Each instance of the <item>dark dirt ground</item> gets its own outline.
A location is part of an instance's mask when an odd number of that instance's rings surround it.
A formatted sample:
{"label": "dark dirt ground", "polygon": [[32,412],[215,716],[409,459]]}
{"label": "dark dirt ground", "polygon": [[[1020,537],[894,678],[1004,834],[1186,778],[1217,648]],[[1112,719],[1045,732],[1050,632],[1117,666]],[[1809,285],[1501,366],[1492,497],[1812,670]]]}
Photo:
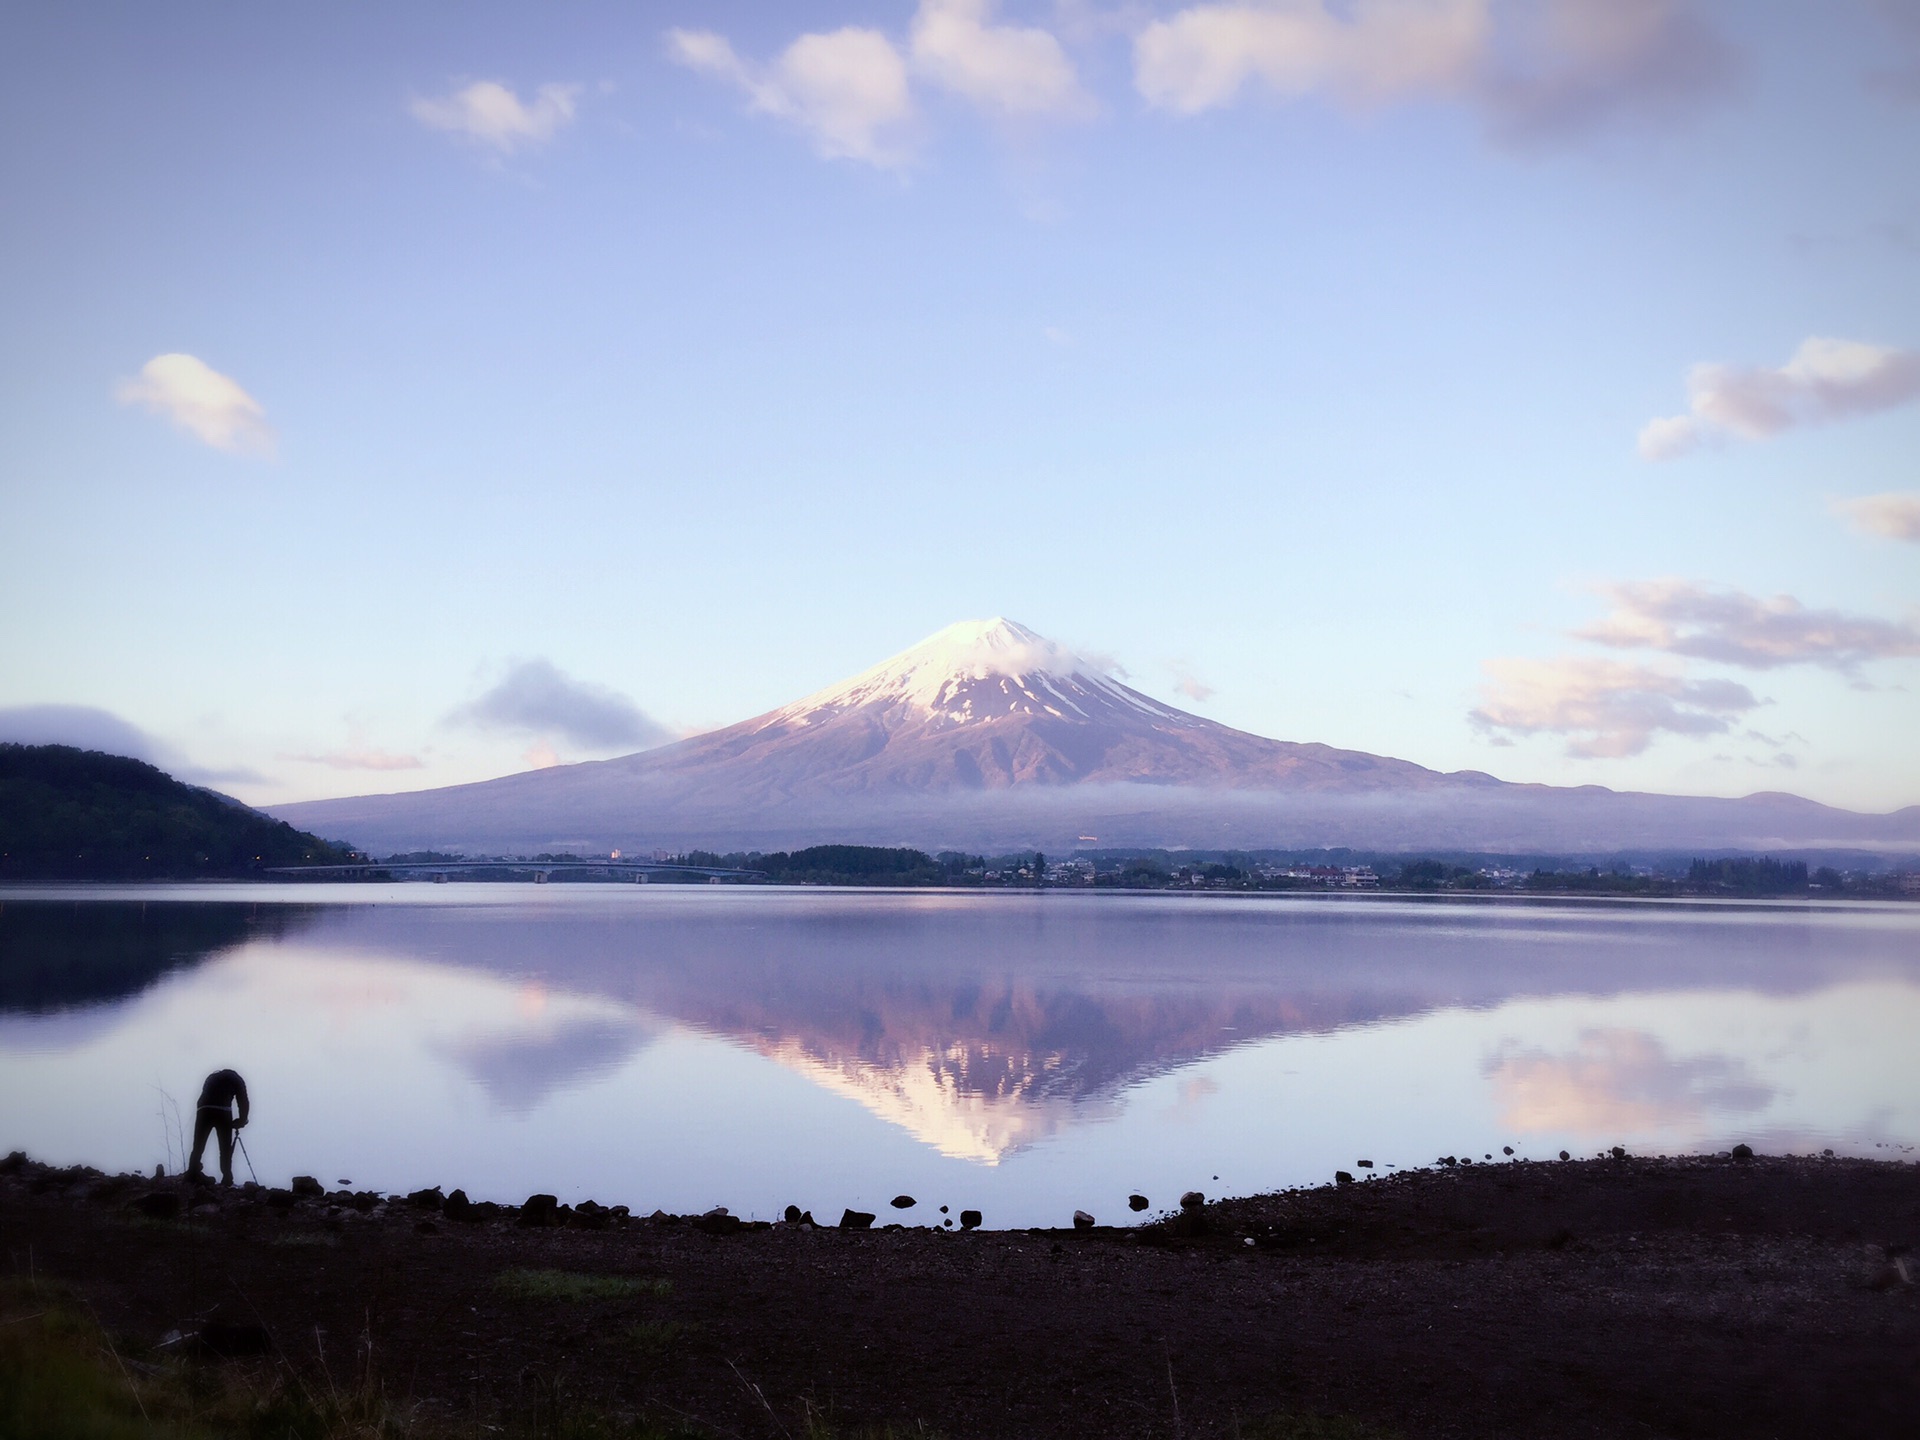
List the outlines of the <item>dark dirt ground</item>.
{"label": "dark dirt ground", "polygon": [[[1342,1416],[1402,1436],[1886,1436],[1920,1434],[1920,1285],[1920,1165],[1890,1161],[1706,1158],[1478,1164],[1208,1205],[1201,1235],[1174,1219],[1136,1230],[942,1232],[924,1228],[847,1231],[780,1225],[712,1234],[693,1221],[561,1215],[553,1227],[523,1228],[511,1217],[464,1224],[403,1201],[225,1192],[13,1161],[0,1166],[0,1243],[12,1276],[56,1277],[77,1292],[132,1357],[150,1353],[168,1332],[222,1321],[271,1345],[266,1360],[318,1377],[371,1369],[389,1394],[426,1418],[502,1415],[534,1393],[607,1412],[690,1422],[717,1435],[792,1438],[812,1413],[844,1428],[883,1423],[952,1437],[1205,1437],[1254,1433],[1261,1416]],[[571,1299],[517,1294],[498,1277],[516,1267],[645,1280],[627,1294]],[[174,1218],[150,1218],[137,1204],[153,1193],[219,1202]]]}

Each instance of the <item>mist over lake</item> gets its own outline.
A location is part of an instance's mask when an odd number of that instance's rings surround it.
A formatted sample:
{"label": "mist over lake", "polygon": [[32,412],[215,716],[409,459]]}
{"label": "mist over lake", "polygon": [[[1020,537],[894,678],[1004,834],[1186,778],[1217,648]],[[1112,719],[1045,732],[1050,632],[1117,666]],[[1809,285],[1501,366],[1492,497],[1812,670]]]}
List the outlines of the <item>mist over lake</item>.
{"label": "mist over lake", "polygon": [[682,1212],[718,1206],[765,1219],[791,1201],[830,1219],[912,1194],[911,1224],[978,1207],[991,1225],[1062,1224],[1077,1207],[1118,1223],[1135,1189],[1163,1209],[1187,1189],[1240,1194],[1431,1162],[1438,1156],[1721,1150],[1742,1139],[1766,1150],[1905,1155],[1920,1139],[1920,910],[1896,905],[1742,905],[581,886],[400,886],[15,889],[0,902],[0,1148],[117,1169],[180,1165],[180,1116],[205,1072],[230,1065],[247,1076],[256,1109],[245,1139],[261,1181],[283,1185],[296,1172],[391,1192],[437,1184],[515,1203],[533,1191]]}

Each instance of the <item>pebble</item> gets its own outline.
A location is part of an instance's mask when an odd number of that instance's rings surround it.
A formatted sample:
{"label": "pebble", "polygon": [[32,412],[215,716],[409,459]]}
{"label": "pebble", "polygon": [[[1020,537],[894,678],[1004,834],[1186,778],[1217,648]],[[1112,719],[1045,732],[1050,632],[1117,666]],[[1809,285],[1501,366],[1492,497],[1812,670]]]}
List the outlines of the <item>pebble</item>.
{"label": "pebble", "polygon": [[1129,1196],[1128,1200],[1129,1210],[1136,1212],[1143,1211],[1148,1208],[1150,1202],[1147,1197],[1141,1194],[1136,1193]]}
{"label": "pebble", "polygon": [[1096,1223],[1095,1216],[1083,1210],[1076,1209],[1073,1215],[1073,1224],[1075,1229],[1089,1229],[1094,1227]]}

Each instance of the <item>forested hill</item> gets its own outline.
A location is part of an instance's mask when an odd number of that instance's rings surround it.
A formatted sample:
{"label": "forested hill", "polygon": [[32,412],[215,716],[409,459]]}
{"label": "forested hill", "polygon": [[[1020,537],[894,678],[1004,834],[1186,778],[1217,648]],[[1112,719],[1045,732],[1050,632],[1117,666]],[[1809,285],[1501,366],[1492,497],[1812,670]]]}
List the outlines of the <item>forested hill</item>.
{"label": "forested hill", "polygon": [[184,784],[139,760],[57,745],[31,746],[0,743],[0,879],[166,879],[243,877],[270,866],[348,862],[349,850],[265,816],[215,792]]}

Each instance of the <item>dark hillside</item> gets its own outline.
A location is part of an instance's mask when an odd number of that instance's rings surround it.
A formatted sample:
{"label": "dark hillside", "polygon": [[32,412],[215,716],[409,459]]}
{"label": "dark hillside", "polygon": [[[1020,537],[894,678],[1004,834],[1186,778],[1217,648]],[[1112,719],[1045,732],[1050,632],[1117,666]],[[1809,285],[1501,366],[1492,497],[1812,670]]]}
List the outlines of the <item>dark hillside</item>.
{"label": "dark hillside", "polygon": [[0,744],[0,879],[164,879],[241,877],[278,865],[348,862],[349,850],[265,816],[215,792],[184,784],[142,761],[64,746]]}

